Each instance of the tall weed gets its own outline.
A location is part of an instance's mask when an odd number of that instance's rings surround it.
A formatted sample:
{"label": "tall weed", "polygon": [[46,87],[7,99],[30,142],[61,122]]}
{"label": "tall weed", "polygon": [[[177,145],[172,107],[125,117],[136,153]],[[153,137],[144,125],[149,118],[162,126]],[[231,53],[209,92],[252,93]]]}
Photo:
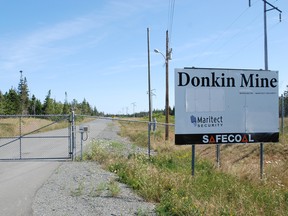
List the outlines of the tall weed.
{"label": "tall weed", "polygon": [[[196,159],[195,176],[191,176],[191,146],[175,146],[173,142],[169,141],[164,141],[164,126],[151,133],[152,145],[157,154],[149,158],[145,155],[141,154],[133,154],[128,157],[120,157],[106,152],[105,148],[100,150],[95,149],[98,156],[88,158],[100,158],[105,167],[119,176],[119,180],[129,185],[139,194],[147,200],[157,203],[157,211],[158,215],[288,215],[287,164],[287,145],[282,143],[278,144],[265,144],[265,175],[262,181],[259,180],[259,153],[257,144],[245,145],[221,145],[221,165],[220,169],[215,167],[215,146],[211,145],[196,146]],[[129,137],[132,142],[140,146],[147,146],[147,125],[135,122],[129,123],[124,122],[121,126],[121,136]],[[174,135],[172,130],[170,137]],[[100,145],[95,145],[98,149]]]}
{"label": "tall weed", "polygon": [[96,159],[100,158],[105,167],[119,176],[119,180],[131,186],[136,192],[147,200],[157,203],[157,211],[159,215],[276,215],[285,215],[288,211],[288,191],[282,190],[276,190],[260,183],[255,184],[215,169],[212,163],[206,160],[197,160],[195,177],[191,177],[190,161],[191,157],[185,150],[167,153],[159,154],[150,158],[142,154],[134,154],[127,158],[116,159],[112,154],[108,154],[105,149],[95,150],[101,145],[95,145],[94,149],[97,153],[98,157],[87,157]]}

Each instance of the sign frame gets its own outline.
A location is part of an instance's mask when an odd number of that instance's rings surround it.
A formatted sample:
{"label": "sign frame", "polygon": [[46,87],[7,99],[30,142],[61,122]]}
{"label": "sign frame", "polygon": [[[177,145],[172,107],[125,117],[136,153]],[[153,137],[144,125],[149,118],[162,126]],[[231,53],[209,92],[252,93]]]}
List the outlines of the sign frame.
{"label": "sign frame", "polygon": [[273,142],[279,142],[279,110],[278,83],[279,85],[278,71],[247,69],[207,68],[175,68],[175,145],[198,144],[219,144]]}

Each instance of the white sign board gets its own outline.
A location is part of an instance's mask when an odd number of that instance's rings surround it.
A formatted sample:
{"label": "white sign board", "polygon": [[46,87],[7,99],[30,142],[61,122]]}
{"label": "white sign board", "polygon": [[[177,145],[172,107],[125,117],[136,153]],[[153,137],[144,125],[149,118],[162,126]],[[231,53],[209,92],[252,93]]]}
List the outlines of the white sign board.
{"label": "white sign board", "polygon": [[175,69],[175,144],[204,144],[237,143],[272,142],[278,142],[279,138],[278,83],[278,71],[251,70],[231,69],[183,68],[185,69]]}

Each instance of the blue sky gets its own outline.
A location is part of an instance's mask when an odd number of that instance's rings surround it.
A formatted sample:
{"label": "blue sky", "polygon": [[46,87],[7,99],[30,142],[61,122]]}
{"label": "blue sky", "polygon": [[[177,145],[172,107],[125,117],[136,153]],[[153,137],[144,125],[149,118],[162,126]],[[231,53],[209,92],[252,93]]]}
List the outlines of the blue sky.
{"label": "blue sky", "polygon": [[[162,56],[152,51],[156,48],[165,53],[165,31],[169,29],[170,41],[170,46],[173,50],[169,76],[170,94],[170,106],[174,107],[174,68],[180,68],[189,66],[215,68],[264,69],[263,28],[263,0],[251,0],[252,6],[248,6],[248,0],[236,0],[232,1],[224,0],[205,0],[201,1],[185,0],[175,0],[174,11],[171,10],[172,0],[96,0],[51,0],[47,1],[31,0],[0,0],[0,90],[5,93],[12,87],[17,88],[21,70],[27,79],[30,92],[43,101],[49,90],[55,100],[64,102],[66,91],[70,102],[74,99],[81,103],[84,98],[93,106],[106,113],[132,113],[135,102],[134,111],[148,111],[147,50],[147,27],[150,27],[151,70],[151,84],[155,94],[153,98],[153,108],[165,109],[165,73],[164,60]],[[269,1],[283,11],[281,24],[279,20],[279,13],[275,10],[267,12],[269,70],[279,70],[279,95],[283,92],[288,84],[288,20],[288,2],[283,0]]]}

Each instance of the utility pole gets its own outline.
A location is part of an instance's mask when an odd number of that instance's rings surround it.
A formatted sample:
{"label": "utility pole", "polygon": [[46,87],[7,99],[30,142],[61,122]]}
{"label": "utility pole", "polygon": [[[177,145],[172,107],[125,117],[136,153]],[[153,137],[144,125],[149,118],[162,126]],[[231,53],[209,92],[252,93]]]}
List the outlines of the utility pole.
{"label": "utility pole", "polygon": [[[281,23],[281,15],[282,11],[267,1],[265,0],[263,0],[264,6],[264,66],[266,71],[269,70],[268,67],[268,47],[267,30],[267,20],[266,13],[269,11],[273,10],[277,10],[279,13],[279,19]],[[264,167],[264,144],[262,143],[260,143],[260,176],[261,180],[263,177],[264,171],[263,173]],[[251,0],[249,0],[249,8],[251,5]],[[269,7],[271,8],[267,9],[267,5],[271,6]]]}
{"label": "utility pole", "polygon": [[151,117],[153,117],[153,96],[157,96],[156,95],[153,91],[155,91],[155,89],[151,89]]}
{"label": "utility pole", "polygon": [[20,111],[22,116],[23,114],[23,106],[24,108],[23,103],[23,72],[22,70],[18,71],[20,72],[20,87],[19,85],[20,89],[18,89],[21,95],[20,96]]}
{"label": "utility pole", "polygon": [[166,88],[165,105],[165,124],[166,122],[165,131],[165,140],[169,140],[169,125],[168,127],[169,121],[169,64],[170,54],[171,54],[169,50],[169,44],[168,29],[166,32],[166,57],[165,61],[166,67]]}
{"label": "utility pole", "polygon": [[151,87],[150,70],[150,32],[148,27],[147,29],[147,44],[148,60],[148,92],[149,108],[149,122],[153,121],[152,120],[152,113],[151,96]]}
{"label": "utility pole", "polygon": [[[265,66],[265,70],[268,70],[268,47],[267,43],[268,45],[267,34],[267,18],[266,13],[269,11],[273,10],[277,10],[279,13],[279,19],[281,23],[281,13],[283,12],[276,7],[265,0],[263,0],[264,6],[264,56]],[[267,5],[271,6],[269,7],[271,8],[267,9]]]}
{"label": "utility pole", "polygon": [[136,102],[132,102],[134,103],[131,103],[133,107],[133,115],[135,119],[135,110]]}
{"label": "utility pole", "polygon": [[268,70],[268,46],[267,42],[268,44],[267,39],[267,18],[266,14],[267,8],[266,10],[267,6],[267,5],[265,1],[263,1],[264,5],[264,64],[265,68],[263,69]]}
{"label": "utility pole", "polygon": [[[265,70],[268,70],[268,47],[267,30],[267,18],[266,14],[267,12],[275,9],[276,10],[279,12],[279,19],[281,23],[281,13],[283,12],[276,7],[265,0],[263,0],[264,6],[264,54]],[[264,144],[262,143],[260,143],[260,178],[263,179],[264,169]],[[268,9],[267,9],[267,5],[268,5],[272,8]]]}
{"label": "utility pole", "polygon": [[169,41],[168,30],[166,30],[166,55],[165,55],[160,51],[158,49],[154,49],[155,54],[156,53],[160,53],[163,57],[165,61],[166,82],[166,86],[165,103],[165,138],[166,142],[169,138],[169,101],[169,60],[171,60],[171,56],[172,50],[173,49],[169,48]]}

